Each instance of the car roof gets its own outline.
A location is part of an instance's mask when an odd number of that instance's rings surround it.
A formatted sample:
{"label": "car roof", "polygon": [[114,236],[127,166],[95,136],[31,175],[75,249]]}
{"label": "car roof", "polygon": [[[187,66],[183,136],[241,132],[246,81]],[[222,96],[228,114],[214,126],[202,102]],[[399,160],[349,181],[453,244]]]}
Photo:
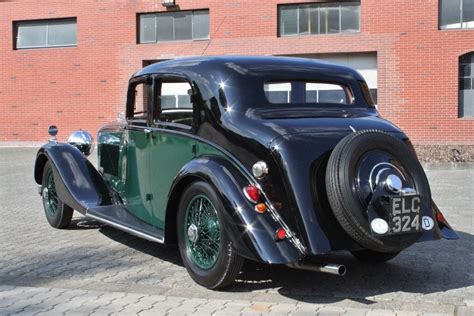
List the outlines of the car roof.
{"label": "car roof", "polygon": [[133,75],[133,77],[157,73],[163,73],[194,72],[202,76],[207,70],[212,69],[215,76],[217,71],[223,74],[228,73],[235,73],[243,76],[247,75],[268,74],[273,72],[278,73],[284,72],[291,77],[296,74],[302,75],[310,72],[314,75],[321,74],[330,74],[335,77],[351,77],[354,79],[362,79],[357,71],[349,67],[321,60],[296,57],[270,56],[212,56],[190,57],[179,58],[155,63],[145,67]]}

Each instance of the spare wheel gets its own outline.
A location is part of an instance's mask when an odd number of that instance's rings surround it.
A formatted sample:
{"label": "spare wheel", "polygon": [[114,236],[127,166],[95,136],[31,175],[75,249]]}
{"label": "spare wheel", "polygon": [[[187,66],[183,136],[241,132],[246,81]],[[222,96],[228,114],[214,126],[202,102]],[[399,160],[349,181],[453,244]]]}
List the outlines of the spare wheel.
{"label": "spare wheel", "polygon": [[[389,178],[402,180],[398,185],[406,191],[414,189],[412,193],[417,195],[425,207],[430,205],[431,196],[427,178],[414,152],[402,141],[384,132],[376,130],[362,130],[348,135],[337,144],[330,156],[326,171],[326,185],[329,202],[335,217],[345,231],[359,244],[365,249],[385,253],[395,253],[409,246],[419,239],[422,233],[421,227],[415,231],[396,232],[391,227],[386,235],[374,233],[374,226],[370,226],[369,206],[373,201],[374,196],[381,193],[387,202],[390,197],[402,195],[404,193],[394,193],[396,189],[388,190],[387,183]],[[391,209],[385,206],[382,216],[389,222]],[[413,223],[407,225],[416,225],[413,217]]]}

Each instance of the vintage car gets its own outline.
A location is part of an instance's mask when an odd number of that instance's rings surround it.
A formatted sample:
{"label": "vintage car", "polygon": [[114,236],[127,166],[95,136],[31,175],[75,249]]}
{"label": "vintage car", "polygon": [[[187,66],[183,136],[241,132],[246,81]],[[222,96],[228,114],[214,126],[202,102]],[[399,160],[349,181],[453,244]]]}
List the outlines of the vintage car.
{"label": "vintage car", "polygon": [[137,72],[129,81],[125,117],[101,128],[97,136],[98,165],[97,170],[87,158],[94,147],[91,135],[81,130],[72,134],[67,143],[56,141],[57,127],[50,127],[51,140],[40,149],[37,155],[34,173],[49,224],[56,228],[67,228],[74,210],[90,218],[154,242],[177,245],[188,272],[197,283],[212,289],[222,288],[235,280],[245,259],[309,270],[345,275],[345,266],[321,261],[319,255],[346,249],[361,261],[378,262],[389,260],[415,242],[441,239],[457,239],[457,235],[432,200],[429,184],[408,137],[394,125],[379,116],[367,85],[359,73],[345,66],[301,58],[224,56],[184,58],[150,65]]}

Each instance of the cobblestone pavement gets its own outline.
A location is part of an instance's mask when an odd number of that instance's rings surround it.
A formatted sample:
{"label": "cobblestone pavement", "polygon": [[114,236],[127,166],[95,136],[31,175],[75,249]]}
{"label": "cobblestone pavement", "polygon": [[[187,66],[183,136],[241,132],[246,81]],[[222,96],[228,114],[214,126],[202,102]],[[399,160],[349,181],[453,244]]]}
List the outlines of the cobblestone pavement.
{"label": "cobblestone pavement", "polygon": [[443,314],[474,315],[474,210],[472,204],[474,197],[474,168],[449,170],[430,165],[427,172],[435,199],[449,221],[460,232],[461,240],[420,243],[409,248],[389,263],[380,265],[360,264],[347,253],[339,253],[329,257],[330,262],[344,263],[349,270],[345,277],[294,270],[284,267],[248,263],[234,287],[220,292],[207,290],[195,284],[188,276],[181,262],[177,249],[151,243],[79,216],[75,217],[71,229],[55,230],[47,224],[32,175],[35,150],[31,148],[0,148],[0,314],[94,314],[168,314],[172,315],[189,314],[292,314],[407,315],[439,315]]}

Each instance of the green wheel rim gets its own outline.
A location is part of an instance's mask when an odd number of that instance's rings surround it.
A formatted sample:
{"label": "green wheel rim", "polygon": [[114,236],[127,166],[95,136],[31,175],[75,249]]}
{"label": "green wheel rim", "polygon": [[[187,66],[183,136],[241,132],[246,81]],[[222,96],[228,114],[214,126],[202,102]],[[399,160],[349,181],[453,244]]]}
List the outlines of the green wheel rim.
{"label": "green wheel rim", "polygon": [[192,262],[202,269],[206,270],[210,269],[216,264],[220,250],[220,230],[217,210],[207,196],[203,195],[196,195],[190,201],[186,209],[184,227],[184,238],[186,245],[186,251]]}
{"label": "green wheel rim", "polygon": [[[51,216],[55,216],[58,210],[58,199],[56,191],[54,179],[52,169],[49,169],[48,173],[47,174],[45,187],[43,190],[43,195],[45,206],[47,213]],[[46,189],[46,192],[44,192],[44,189]]]}

